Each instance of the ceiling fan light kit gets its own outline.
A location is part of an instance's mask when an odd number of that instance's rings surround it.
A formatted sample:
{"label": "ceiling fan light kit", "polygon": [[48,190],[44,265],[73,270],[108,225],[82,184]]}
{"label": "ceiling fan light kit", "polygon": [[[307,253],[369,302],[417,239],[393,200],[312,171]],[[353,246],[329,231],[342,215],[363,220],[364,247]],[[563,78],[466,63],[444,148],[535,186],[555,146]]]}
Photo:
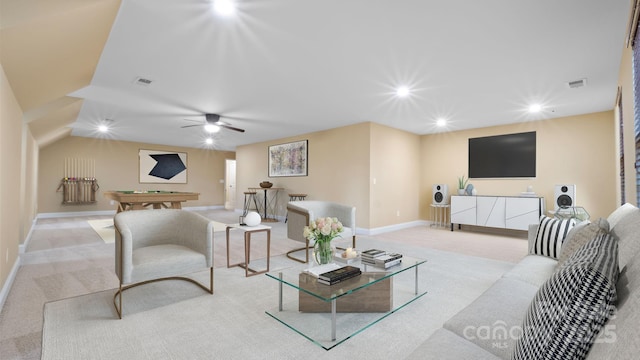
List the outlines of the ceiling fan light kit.
{"label": "ceiling fan light kit", "polygon": [[206,124],[188,125],[183,126],[180,128],[185,128],[197,126],[203,126],[207,132],[213,133],[218,132],[220,128],[224,128],[235,131],[243,133],[245,132],[245,130],[231,126],[221,121],[220,120],[220,114],[205,113]]}

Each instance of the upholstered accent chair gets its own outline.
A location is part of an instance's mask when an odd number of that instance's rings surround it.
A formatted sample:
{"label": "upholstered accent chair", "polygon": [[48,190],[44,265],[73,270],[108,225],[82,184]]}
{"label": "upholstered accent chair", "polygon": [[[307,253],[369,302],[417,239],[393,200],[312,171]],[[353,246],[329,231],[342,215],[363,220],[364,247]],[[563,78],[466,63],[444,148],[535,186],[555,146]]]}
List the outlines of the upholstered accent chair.
{"label": "upholstered accent chair", "polygon": [[[287,234],[289,239],[300,241],[306,246],[292,250],[287,253],[287,257],[298,262],[309,263],[309,250],[310,246],[309,241],[303,235],[304,227],[317,218],[324,217],[336,217],[343,225],[344,229],[341,235],[344,238],[352,238],[352,248],[356,247],[356,207],[325,201],[290,201],[287,206]],[[292,254],[305,249],[305,261],[291,255]]]}
{"label": "upholstered accent chair", "polygon": [[[115,245],[115,271],[119,279],[119,288],[114,297],[114,305],[119,317],[122,318],[122,292],[133,287],[157,281],[173,279],[190,281],[213,295],[213,222],[199,214],[183,210],[169,209],[161,210],[135,210],[118,213],[114,219],[116,240]],[[210,276],[209,287],[183,275],[204,270],[209,267]]]}

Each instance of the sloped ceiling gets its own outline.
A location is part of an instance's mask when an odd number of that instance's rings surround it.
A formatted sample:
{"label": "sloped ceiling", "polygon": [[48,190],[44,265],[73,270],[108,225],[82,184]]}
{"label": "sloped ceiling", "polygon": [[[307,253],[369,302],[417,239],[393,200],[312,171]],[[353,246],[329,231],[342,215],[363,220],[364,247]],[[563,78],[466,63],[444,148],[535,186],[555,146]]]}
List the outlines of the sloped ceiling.
{"label": "sloped ceiling", "polygon": [[82,99],[69,97],[68,94],[90,84],[120,5],[120,0],[0,0],[0,61],[19,104],[24,112],[23,120],[28,123],[37,142],[41,147],[71,132],[69,125],[76,121],[81,107]]}

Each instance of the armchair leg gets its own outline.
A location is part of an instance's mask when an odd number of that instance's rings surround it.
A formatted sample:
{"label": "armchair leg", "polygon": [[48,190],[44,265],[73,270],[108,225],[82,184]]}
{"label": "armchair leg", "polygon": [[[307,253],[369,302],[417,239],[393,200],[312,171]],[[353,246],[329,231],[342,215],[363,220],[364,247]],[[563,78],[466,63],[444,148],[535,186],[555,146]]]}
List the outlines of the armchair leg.
{"label": "armchair leg", "polygon": [[[193,279],[185,277],[169,277],[149,280],[141,282],[128,285],[123,287],[122,282],[120,282],[118,291],[114,294],[113,303],[114,301],[114,306],[118,315],[119,319],[122,319],[122,294],[125,290],[142,285],[154,282],[162,281],[167,280],[181,280],[190,282],[198,286],[207,292],[213,295],[214,291],[213,284],[214,284],[213,275],[213,267],[210,267],[210,275],[209,288]],[[117,304],[116,302],[116,298],[118,298]]]}
{"label": "armchair leg", "polygon": [[[304,247],[294,249],[287,252],[286,255],[289,258],[295,261],[302,263],[309,263],[309,251],[312,247],[309,246],[309,242],[310,241],[306,240],[306,246]],[[300,250],[305,250],[305,261],[302,260],[292,256],[291,254],[295,252],[302,251]]]}

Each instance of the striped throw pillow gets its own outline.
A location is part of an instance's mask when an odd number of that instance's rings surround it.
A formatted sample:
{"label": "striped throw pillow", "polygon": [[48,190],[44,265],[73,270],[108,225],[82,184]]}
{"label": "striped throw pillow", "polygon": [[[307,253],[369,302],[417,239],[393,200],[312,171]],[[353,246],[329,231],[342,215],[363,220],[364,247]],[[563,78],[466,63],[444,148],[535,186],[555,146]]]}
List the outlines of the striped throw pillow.
{"label": "striped throw pillow", "polygon": [[598,235],[578,250],[540,287],[533,300],[523,321],[522,335],[517,341],[512,359],[516,360],[541,359],[585,359],[598,334],[606,322],[614,313],[615,302],[617,297],[616,286],[619,274],[618,267],[618,244],[615,238],[606,233]]}
{"label": "striped throw pillow", "polygon": [[576,225],[576,219],[565,219],[561,220],[544,216],[540,216],[540,221],[537,232],[533,252],[534,254],[546,256],[557,259],[559,258],[561,251],[563,242],[570,230]]}

